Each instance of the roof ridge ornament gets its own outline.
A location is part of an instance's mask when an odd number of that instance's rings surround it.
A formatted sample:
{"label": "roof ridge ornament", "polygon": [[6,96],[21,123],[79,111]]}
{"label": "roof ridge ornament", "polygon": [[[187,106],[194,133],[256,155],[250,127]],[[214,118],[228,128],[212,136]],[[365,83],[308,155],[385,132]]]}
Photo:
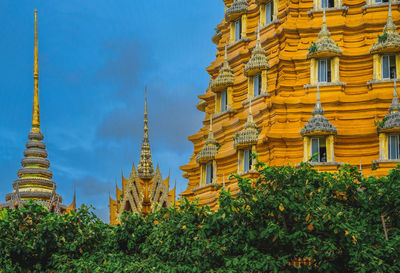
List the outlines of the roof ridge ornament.
{"label": "roof ridge ornament", "polygon": [[145,87],[145,97],[144,120],[144,135],[141,148],[141,152],[139,162],[138,168],[137,169],[138,177],[142,179],[150,179],[154,177],[154,169],[152,160],[151,149],[148,130],[149,129],[148,125],[148,121],[147,98],[147,84]]}

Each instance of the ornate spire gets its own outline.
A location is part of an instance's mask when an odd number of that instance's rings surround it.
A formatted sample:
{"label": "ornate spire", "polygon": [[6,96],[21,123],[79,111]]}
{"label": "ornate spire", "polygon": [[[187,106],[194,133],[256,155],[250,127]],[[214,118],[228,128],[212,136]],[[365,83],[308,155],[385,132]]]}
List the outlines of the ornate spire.
{"label": "ornate spire", "polygon": [[317,41],[310,46],[308,52],[307,57],[310,58],[329,57],[340,56],[343,52],[336,43],[332,40],[331,35],[327,27],[326,20],[325,9],[323,9],[323,21],[320,32],[319,32]]}
{"label": "ornate spire", "polygon": [[57,203],[55,207],[58,207],[58,203],[62,201],[61,197],[55,193],[56,185],[52,180],[52,173],[49,169],[50,163],[47,158],[48,154],[46,150],[46,146],[42,141],[44,137],[40,130],[39,105],[39,94],[38,81],[39,77],[38,60],[38,47],[37,24],[37,10],[35,10],[35,28],[34,51],[34,87],[33,102],[32,127],[28,136],[29,140],[26,144],[26,148],[24,152],[25,157],[20,161],[23,168],[18,171],[18,179],[14,181],[13,185],[14,191],[11,193],[6,195],[6,201],[8,202],[13,199],[12,195],[19,194],[22,200],[31,199],[38,200],[46,204],[53,202]]}
{"label": "ornate spire", "polygon": [[218,143],[214,137],[213,133],[213,129],[212,116],[210,119],[210,125],[208,137],[203,148],[197,156],[196,158],[197,162],[202,163],[208,162],[210,160],[214,159],[215,156],[219,148],[219,144]]}
{"label": "ornate spire", "polygon": [[34,85],[33,108],[32,117],[32,125],[31,132],[34,133],[40,133],[40,122],[39,101],[39,90],[38,86],[39,76],[38,53],[38,46],[37,25],[37,11],[35,8],[35,28],[34,49],[34,67],[33,71]]}
{"label": "ornate spire", "polygon": [[154,177],[154,170],[151,153],[151,149],[149,140],[148,127],[148,122],[147,101],[147,87],[146,85],[145,92],[145,100],[144,121],[144,135],[142,144],[141,149],[141,153],[138,168],[138,174],[139,178],[146,179],[150,179]]}
{"label": "ornate spire", "polygon": [[392,16],[391,1],[389,1],[389,5],[388,16],[387,22],[383,30],[383,35],[378,35],[378,41],[371,47],[370,51],[372,54],[377,53],[396,53],[400,51],[400,35],[398,34],[396,30],[397,28],[393,21]]}
{"label": "ornate spire", "polygon": [[382,131],[389,130],[395,128],[399,128],[400,126],[400,106],[399,101],[397,97],[396,83],[396,79],[394,82],[394,87],[392,103],[390,107],[389,108],[389,113],[385,116],[383,125],[378,127],[378,131]]}
{"label": "ornate spire", "polygon": [[227,53],[227,47],[225,44],[225,59],[223,64],[216,79],[212,82],[212,90],[215,91],[219,91],[224,89],[234,84],[235,76],[234,78],[233,72],[228,62]]}
{"label": "ornate spire", "polygon": [[320,101],[319,84],[317,84],[317,98],[315,106],[313,111],[312,112],[313,117],[311,117],[306,125],[301,129],[300,133],[302,136],[305,135],[311,135],[317,132],[319,133],[332,135],[331,134],[337,135],[337,128],[332,125],[329,121],[324,115],[324,111],[321,105]]}
{"label": "ornate spire", "polygon": [[246,65],[244,69],[245,76],[249,76],[254,75],[260,72],[261,71],[269,68],[268,59],[266,55],[265,50],[262,48],[260,38],[260,23],[258,24],[257,35],[257,40],[256,45],[252,53],[252,55],[249,61]]}
{"label": "ornate spire", "polygon": [[400,106],[399,101],[397,95],[396,80],[394,80],[394,87],[392,103],[390,107],[389,106],[389,111],[390,113],[395,112],[399,112],[400,110]]}
{"label": "ornate spire", "polygon": [[326,19],[325,8],[323,10],[323,21],[321,29],[318,36],[320,38],[330,37],[331,34],[330,33],[327,27],[326,23]]}
{"label": "ornate spire", "polygon": [[237,148],[244,147],[257,144],[259,132],[256,124],[253,120],[251,105],[252,107],[252,101],[250,98],[249,105],[249,112],[246,123],[245,123],[244,127],[234,138],[234,146]]}
{"label": "ornate spire", "polygon": [[317,84],[317,100],[315,106],[315,107],[312,112],[313,116],[318,115],[323,115],[324,113],[324,111],[320,102],[320,95],[319,88],[319,84]]}
{"label": "ornate spire", "polygon": [[395,33],[396,31],[396,26],[393,21],[392,16],[391,1],[389,1],[388,17],[387,22],[384,28],[384,33]]}

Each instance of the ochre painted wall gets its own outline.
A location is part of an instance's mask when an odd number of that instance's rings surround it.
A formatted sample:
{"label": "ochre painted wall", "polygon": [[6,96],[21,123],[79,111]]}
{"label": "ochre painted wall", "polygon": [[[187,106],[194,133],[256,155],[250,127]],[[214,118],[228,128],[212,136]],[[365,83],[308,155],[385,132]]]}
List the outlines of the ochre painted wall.
{"label": "ochre painted wall", "polygon": [[[359,166],[361,161],[363,175],[387,175],[388,171],[396,166],[395,162],[380,164],[376,171],[371,168],[373,161],[379,159],[379,139],[374,121],[385,116],[391,103],[393,92],[393,81],[368,84],[373,78],[373,58],[369,51],[371,47],[382,33],[388,17],[388,4],[384,4],[365,7],[367,1],[357,0],[343,0],[342,5],[348,8],[326,9],[326,23],[332,38],[344,52],[339,59],[339,81],[346,85],[320,86],[321,105],[325,111],[325,115],[338,131],[334,141],[334,155],[335,161]],[[260,29],[261,44],[269,58],[268,83],[267,92],[271,95],[252,100],[252,111],[254,119],[261,131],[256,148],[260,160],[269,165],[297,164],[303,161],[303,141],[300,132],[311,116],[316,100],[316,87],[304,87],[310,83],[310,61],[306,56],[311,43],[316,41],[322,24],[322,11],[310,12],[314,5],[313,1],[307,0],[294,1],[280,0],[278,8],[277,21]],[[221,146],[216,156],[218,184],[222,184],[225,176],[225,185],[235,193],[238,189],[236,183],[226,179],[231,173],[235,173],[238,167],[238,157],[233,145],[233,136],[243,128],[248,114],[248,104],[243,104],[248,95],[248,80],[243,71],[256,43],[256,32],[258,24],[260,7],[255,0],[250,0],[247,15],[247,39],[239,41],[228,46],[228,60],[236,78],[232,93],[232,109],[236,111],[213,117],[213,134]],[[217,206],[218,189],[214,185],[199,188],[200,167],[195,158],[203,147],[208,135],[210,117],[215,115],[215,93],[208,89],[199,98],[206,101],[204,125],[198,132],[188,138],[194,145],[193,153],[188,163],[181,167],[189,181],[187,188],[181,195],[192,199],[198,197],[201,204]],[[218,42],[216,58],[206,70],[215,79],[224,60],[224,47],[228,42],[230,34],[230,24],[223,19],[219,26],[223,35]],[[392,4],[392,17],[396,25],[400,24],[399,4]],[[330,166],[318,166],[319,170],[333,171],[337,168]],[[229,7],[233,0],[224,3]]]}

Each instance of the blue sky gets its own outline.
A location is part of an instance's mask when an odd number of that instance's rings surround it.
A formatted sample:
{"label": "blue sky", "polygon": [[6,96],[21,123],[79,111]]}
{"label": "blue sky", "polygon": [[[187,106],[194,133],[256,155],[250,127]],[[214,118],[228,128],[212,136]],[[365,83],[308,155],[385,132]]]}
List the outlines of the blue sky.
{"label": "blue sky", "polygon": [[76,185],[78,204],[92,204],[101,218],[108,221],[108,192],[115,193],[115,177],[120,182],[121,167],[127,177],[133,162],[138,163],[143,130],[144,86],[148,85],[150,139],[154,164],[159,163],[162,174],[166,177],[170,168],[172,180],[177,179],[177,190],[181,193],[186,187],[186,180],[182,178],[178,167],[188,162],[193,148],[187,138],[201,127],[204,114],[196,109],[197,95],[202,94],[208,85],[209,77],[205,69],[215,57],[216,47],[211,41],[214,29],[224,15],[224,6],[222,0],[148,0],[144,1],[134,0],[76,0],[62,1],[2,0],[0,4],[0,31],[1,73],[0,130],[0,170],[1,174],[0,193],[3,202],[6,194],[12,191],[12,182],[16,179],[30,127],[32,108],[33,84],[33,61],[34,9],[38,8],[38,18],[41,126],[58,192],[62,195],[66,204],[71,203],[74,185]]}

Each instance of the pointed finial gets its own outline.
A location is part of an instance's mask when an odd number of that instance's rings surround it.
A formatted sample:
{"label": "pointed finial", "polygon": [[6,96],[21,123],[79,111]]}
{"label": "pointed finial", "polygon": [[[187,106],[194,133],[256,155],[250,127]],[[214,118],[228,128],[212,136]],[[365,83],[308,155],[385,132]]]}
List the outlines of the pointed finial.
{"label": "pointed finial", "polygon": [[169,167],[169,173],[168,178],[170,178],[171,173],[171,169]]}
{"label": "pointed finial", "polygon": [[147,86],[146,84],[145,91],[145,100],[144,121],[144,133],[141,150],[141,153],[137,170],[139,178],[146,179],[151,179],[154,175],[153,163],[152,161],[151,152],[148,129],[149,129],[148,124],[147,100]]}
{"label": "pointed finial", "polygon": [[396,80],[394,80],[394,87],[392,103],[390,107],[389,106],[389,111],[390,113],[395,112],[399,112],[400,110],[400,106],[399,101],[397,95],[397,91]]}
{"label": "pointed finial", "polygon": [[260,41],[260,21],[258,22],[257,33],[257,41]]}
{"label": "pointed finial", "polygon": [[145,87],[145,115],[147,115],[147,84]]}
{"label": "pointed finial", "polygon": [[213,118],[211,115],[210,120],[210,126],[209,131],[212,132],[213,130]]}
{"label": "pointed finial", "polygon": [[391,4],[391,0],[389,0],[389,4],[388,17],[390,17],[391,19],[392,13]]}
{"label": "pointed finial", "polygon": [[323,24],[326,24],[326,20],[325,7],[323,10]]}
{"label": "pointed finial", "polygon": [[223,173],[223,187],[225,190],[225,175]]}
{"label": "pointed finial", "polygon": [[323,115],[324,113],[324,111],[321,105],[320,101],[319,84],[318,82],[317,87],[317,98],[316,102],[315,107],[312,112],[313,115]]}
{"label": "pointed finial", "polygon": [[39,91],[38,84],[39,76],[38,55],[38,44],[37,23],[37,11],[35,8],[35,21],[34,42],[34,67],[33,71],[34,81],[34,93],[33,102],[32,123],[32,127],[31,132],[34,133],[40,133],[40,121],[39,100]]}

